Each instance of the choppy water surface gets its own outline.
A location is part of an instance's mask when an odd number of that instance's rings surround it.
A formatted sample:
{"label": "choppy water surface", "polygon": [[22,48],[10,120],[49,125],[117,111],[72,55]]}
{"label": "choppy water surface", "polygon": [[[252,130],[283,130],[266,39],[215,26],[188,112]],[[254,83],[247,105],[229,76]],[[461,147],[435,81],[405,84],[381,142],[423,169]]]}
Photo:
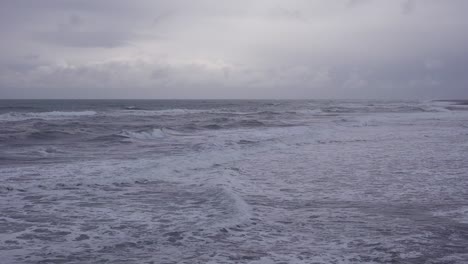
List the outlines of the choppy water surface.
{"label": "choppy water surface", "polygon": [[305,101],[0,101],[0,263],[468,263],[468,106],[463,102]]}

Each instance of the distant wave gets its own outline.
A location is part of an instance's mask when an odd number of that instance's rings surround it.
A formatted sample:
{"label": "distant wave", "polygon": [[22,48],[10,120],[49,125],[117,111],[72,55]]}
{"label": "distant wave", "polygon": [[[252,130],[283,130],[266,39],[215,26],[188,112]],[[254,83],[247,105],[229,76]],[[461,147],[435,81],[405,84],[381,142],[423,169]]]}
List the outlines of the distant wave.
{"label": "distant wave", "polygon": [[112,114],[117,116],[126,115],[147,116],[159,116],[164,115],[171,116],[182,115],[193,114],[208,113],[213,111],[214,110],[209,110],[187,109],[176,109],[154,110],[150,110],[134,108],[129,109],[129,108],[124,109],[126,110],[117,111]]}
{"label": "distant wave", "polygon": [[332,106],[322,106],[317,108],[289,109],[277,109],[273,111],[269,110],[260,109],[256,111],[235,111],[228,109],[175,109],[153,110],[134,108],[128,108],[107,114],[117,116],[124,116],[128,115],[133,116],[175,116],[190,115],[207,114],[233,116],[262,116],[269,117],[285,115],[317,116],[336,115],[350,113],[400,113],[423,112],[446,112],[451,110],[448,106],[431,104],[415,104],[375,105],[358,105],[348,104],[350,105]]}
{"label": "distant wave", "polygon": [[20,110],[18,109],[25,110],[35,110],[38,108],[31,106],[0,106],[0,110],[4,111],[7,110]]}
{"label": "distant wave", "polygon": [[141,110],[147,110],[147,109],[135,106],[127,106],[123,107],[123,109],[128,110],[132,110],[136,111]]}
{"label": "distant wave", "polygon": [[193,123],[179,128],[183,131],[211,130],[234,129],[251,128],[272,127],[285,126],[282,122],[275,121],[271,121],[268,123],[266,123],[257,119],[247,118],[243,119],[237,118],[227,118],[220,121],[217,119],[206,120],[206,121],[195,124]]}
{"label": "distant wave", "polygon": [[54,111],[50,112],[27,112],[23,113],[19,112],[12,112],[0,114],[0,121],[21,121],[33,119],[52,120],[68,119],[81,117],[88,116],[92,116],[98,114],[94,111],[77,111],[71,112]]}
{"label": "distant wave", "polygon": [[121,110],[113,113],[112,115],[120,116],[123,115],[148,116],[176,116],[183,115],[206,114],[215,114],[238,115],[277,115],[284,114],[284,112],[278,111],[253,111],[247,112],[235,111],[227,109],[181,109],[183,108],[175,109],[152,110],[133,108],[126,108],[125,110]]}

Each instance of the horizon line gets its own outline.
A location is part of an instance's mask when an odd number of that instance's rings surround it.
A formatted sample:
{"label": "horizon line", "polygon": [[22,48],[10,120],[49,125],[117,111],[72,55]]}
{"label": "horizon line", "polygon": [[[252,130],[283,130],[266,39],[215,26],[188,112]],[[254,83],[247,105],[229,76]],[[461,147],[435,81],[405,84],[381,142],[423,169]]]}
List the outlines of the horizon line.
{"label": "horizon line", "polygon": [[0,101],[13,100],[97,100],[139,100],[143,101],[160,100],[171,100],[200,101],[204,100],[205,101],[226,100],[239,101],[253,100],[264,101],[302,101],[315,100],[319,101],[332,100],[345,100],[360,101],[364,100],[387,101],[464,101],[468,100],[468,98],[464,99],[437,98],[429,99],[414,99],[416,98],[408,99],[398,99],[366,98],[309,98],[305,99],[293,98],[286,98],[282,99],[276,98],[0,98]]}

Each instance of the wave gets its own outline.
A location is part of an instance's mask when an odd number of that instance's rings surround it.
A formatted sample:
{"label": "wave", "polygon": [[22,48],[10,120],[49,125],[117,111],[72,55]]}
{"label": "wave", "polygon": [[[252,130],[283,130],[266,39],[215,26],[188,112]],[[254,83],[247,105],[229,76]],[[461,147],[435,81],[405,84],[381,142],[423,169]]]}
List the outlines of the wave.
{"label": "wave", "polygon": [[191,133],[187,133],[186,131],[181,131],[174,129],[164,127],[160,129],[164,135],[175,136],[193,136],[195,135]]}
{"label": "wave", "polygon": [[213,112],[213,110],[209,110],[189,109],[175,109],[153,110],[149,110],[136,108],[132,108],[132,109],[121,110],[114,113],[112,115],[120,116],[124,115],[149,116],[175,116],[180,115],[195,114],[208,113]]}
{"label": "wave", "polygon": [[20,131],[16,133],[9,133],[0,135],[0,142],[21,141],[25,140],[42,141],[53,140],[64,139],[68,138],[69,139],[78,136],[79,133],[74,132],[70,132],[59,130],[33,130],[29,131]]}
{"label": "wave", "polygon": [[32,106],[0,106],[0,110],[2,111],[9,110],[20,110],[18,109],[25,110],[37,110],[37,108]]}
{"label": "wave", "polygon": [[68,132],[60,131],[56,131],[50,130],[48,131],[41,131],[33,132],[27,137],[29,138],[39,140],[47,140],[56,139],[73,136],[73,134]]}
{"label": "wave", "polygon": [[351,113],[383,113],[387,112],[391,113],[398,112],[445,112],[450,111],[447,106],[431,103],[397,103],[393,104],[393,103],[358,104],[347,103],[349,104],[331,105],[321,106],[313,108],[293,109],[277,109],[273,110],[259,109],[256,111],[235,111],[232,109],[219,108],[207,109],[182,109],[184,108],[171,109],[151,110],[135,108],[130,108],[114,113],[118,115],[157,116],[176,116],[183,115],[206,114],[237,116],[253,116],[253,115],[270,117],[273,116],[289,114],[306,115],[331,115]]}
{"label": "wave", "polygon": [[54,120],[69,119],[82,117],[89,116],[93,116],[97,114],[95,111],[87,110],[89,111],[72,111],[64,112],[60,111],[42,112],[24,112],[26,113],[18,112],[12,112],[0,114],[0,121],[22,121],[34,119],[50,120]]}
{"label": "wave", "polygon": [[151,140],[160,139],[166,137],[166,134],[160,129],[151,129],[153,130],[137,131],[129,131],[125,130],[123,131],[119,134],[118,135],[128,138],[138,140]]}
{"label": "wave", "polygon": [[209,125],[205,125],[201,127],[209,130],[218,130],[224,128],[221,125],[217,124],[207,124]]}
{"label": "wave", "polygon": [[46,156],[46,157],[51,155],[64,153],[64,152],[59,150],[56,148],[49,146],[47,147],[40,147],[31,151],[31,154],[36,155],[42,156]]}
{"label": "wave", "polygon": [[123,108],[123,109],[128,110],[146,110],[146,109],[135,106],[126,106],[124,107]]}
{"label": "wave", "polygon": [[124,139],[126,139],[129,137],[119,134],[111,134],[113,135],[108,135],[98,136],[93,138],[87,141],[96,142],[120,142]]}
{"label": "wave", "polygon": [[242,139],[237,142],[239,145],[246,145],[255,144],[259,142],[257,141],[255,141]]}
{"label": "wave", "polygon": [[147,110],[147,109],[132,108],[132,109],[119,110],[111,115],[120,116],[130,115],[141,116],[174,116],[185,115],[208,114],[214,114],[238,116],[241,115],[267,115],[265,116],[280,115],[286,113],[281,111],[267,111],[263,110],[255,111],[236,111],[228,109],[184,109],[180,108],[176,109]]}
{"label": "wave", "polygon": [[423,112],[451,112],[451,110],[445,107],[437,106],[421,106],[420,109]]}
{"label": "wave", "polygon": [[245,127],[249,128],[254,127],[261,127],[266,126],[266,124],[258,120],[240,120],[236,125],[241,127]]}
{"label": "wave", "polygon": [[286,112],[289,113],[295,114],[310,115],[319,115],[324,113],[325,112],[321,110],[323,109],[316,108],[318,109],[306,109],[294,111]]}
{"label": "wave", "polygon": [[282,123],[271,123],[267,124],[259,120],[255,119],[230,119],[223,121],[209,120],[208,122],[204,122],[200,124],[192,124],[188,127],[183,128],[194,131],[201,130],[214,130],[231,129],[250,128],[271,127],[282,126]]}
{"label": "wave", "polygon": [[450,112],[451,109],[446,105],[438,104],[430,102],[432,103],[385,103],[377,104],[379,103],[371,104],[346,104],[323,106],[318,108],[312,109],[303,109],[290,112],[293,113],[307,115],[330,115],[353,114],[366,113],[364,114],[375,113],[402,113],[425,112]]}

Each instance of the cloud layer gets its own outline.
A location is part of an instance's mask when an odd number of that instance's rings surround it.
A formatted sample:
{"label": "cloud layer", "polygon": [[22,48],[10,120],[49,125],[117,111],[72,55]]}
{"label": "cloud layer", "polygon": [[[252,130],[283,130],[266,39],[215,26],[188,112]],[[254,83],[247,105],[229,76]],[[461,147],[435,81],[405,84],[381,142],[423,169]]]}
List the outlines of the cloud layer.
{"label": "cloud layer", "polygon": [[226,1],[204,0],[191,1],[173,0],[106,1],[76,0],[65,1],[53,0],[34,1],[18,0],[8,0],[0,2],[0,98],[289,98],[367,98],[402,99],[468,98],[468,78],[465,73],[468,63],[468,22],[463,11],[468,9],[468,0],[399,0],[395,1],[377,0],[291,0],[252,0]]}

